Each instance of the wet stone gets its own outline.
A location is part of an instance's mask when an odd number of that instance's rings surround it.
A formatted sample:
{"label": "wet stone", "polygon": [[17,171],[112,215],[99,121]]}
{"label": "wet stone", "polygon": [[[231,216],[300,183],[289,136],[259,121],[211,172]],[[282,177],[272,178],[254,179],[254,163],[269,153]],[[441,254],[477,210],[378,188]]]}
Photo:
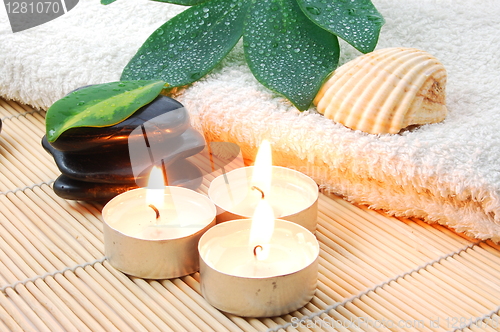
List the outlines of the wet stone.
{"label": "wet stone", "polygon": [[116,184],[87,182],[75,180],[64,175],[60,175],[53,184],[53,189],[56,194],[62,198],[70,200],[95,201],[99,201],[101,202],[110,200],[113,197],[126,191],[138,188],[137,185]]}
{"label": "wet stone", "polygon": [[154,101],[139,110],[117,125],[99,128],[89,127],[74,128],[65,132],[53,143],[47,142],[46,135],[42,139],[42,147],[52,155],[61,173],[53,185],[54,191],[60,197],[72,200],[97,201],[106,201],[121,193],[134,188],[147,186],[149,175],[153,165],[163,169],[167,185],[178,186],[195,189],[201,184],[202,176],[200,169],[185,159],[201,152],[206,145],[203,136],[191,127],[188,114],[181,104],[173,99],[160,95]]}
{"label": "wet stone", "polygon": [[[60,197],[65,199],[72,200],[107,202],[120,193],[140,187],[136,184],[108,183],[101,183],[80,181],[68,177],[64,175],[60,175],[56,180],[53,185],[54,192]],[[195,190],[200,186],[202,181],[202,174],[199,168],[186,160],[180,160],[167,167],[167,174],[168,184],[174,186],[178,186]],[[141,187],[146,186],[141,184]]]}
{"label": "wet stone", "polygon": [[[111,151],[102,152],[96,149],[94,154],[84,154],[63,152],[55,149],[47,140],[45,136],[42,139],[42,145],[53,157],[61,173],[70,178],[81,181],[104,183],[118,183],[131,184],[137,182],[145,182],[153,165],[161,165],[162,163],[167,166],[176,161],[187,158],[200,152],[204,149],[204,140],[201,134],[190,128],[180,135],[169,140],[157,144],[155,149],[148,148],[144,143],[143,149],[138,148],[134,149],[134,154],[132,159],[128,148]],[[133,166],[141,175],[135,178],[134,171]],[[150,159],[150,150],[154,151],[154,160]]]}
{"label": "wet stone", "polygon": [[132,116],[117,124],[112,126],[98,128],[92,127],[84,127],[72,128],[66,131],[54,142],[50,143],[54,148],[60,151],[78,153],[95,153],[96,150],[105,151],[120,149],[127,149],[129,142],[133,142],[139,140],[143,140],[144,134],[142,130],[134,130],[142,125],[146,124],[150,130],[160,133],[165,140],[181,134],[190,126],[188,113],[181,103],[171,98],[160,95],[155,100],[136,111]]}

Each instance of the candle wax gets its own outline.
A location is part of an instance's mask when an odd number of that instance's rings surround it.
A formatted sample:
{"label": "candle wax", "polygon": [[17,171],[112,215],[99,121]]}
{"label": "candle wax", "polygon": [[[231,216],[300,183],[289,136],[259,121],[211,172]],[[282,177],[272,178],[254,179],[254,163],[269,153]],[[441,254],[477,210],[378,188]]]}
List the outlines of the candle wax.
{"label": "candle wax", "polygon": [[302,233],[297,233],[285,227],[277,226],[269,243],[261,246],[267,246],[269,250],[268,256],[262,260],[257,259],[254,253],[254,247],[248,244],[250,229],[248,228],[242,229],[235,232],[229,231],[225,234],[211,238],[203,247],[203,258],[210,266],[219,271],[226,274],[243,277],[269,277],[289,274],[297,271],[312,263],[317,258],[317,243],[311,241]]}
{"label": "candle wax", "polygon": [[195,233],[203,228],[212,221],[205,207],[188,198],[177,195],[163,195],[163,206],[155,206],[159,210],[160,218],[156,219],[156,213],[149,205],[144,194],[140,194],[130,199],[125,200],[114,205],[108,214],[107,223],[115,229],[127,235],[141,239],[160,240],[172,239],[185,237]]}
{"label": "candle wax", "polygon": [[[311,180],[305,176],[295,171],[289,169],[278,167],[273,167],[273,172],[270,192],[264,192],[265,198],[272,208],[276,218],[291,215],[307,208],[313,204],[317,198],[317,185]],[[209,193],[214,202],[225,210],[242,216],[251,217],[253,214],[258,203],[262,197],[261,192],[252,188],[252,183],[251,179],[253,167],[246,167],[229,172],[227,175],[228,182],[226,183],[221,179],[210,188]]]}
{"label": "candle wax", "polygon": [[[278,218],[282,216],[293,214],[310,206],[311,202],[303,198],[305,197],[304,190],[292,183],[286,183],[285,181],[275,180],[272,184],[270,192],[265,193],[265,198],[273,210],[274,216]],[[251,216],[255,210],[258,203],[262,198],[262,194],[258,190],[252,189],[250,186],[245,197],[238,201],[229,202],[229,211],[240,215]]]}

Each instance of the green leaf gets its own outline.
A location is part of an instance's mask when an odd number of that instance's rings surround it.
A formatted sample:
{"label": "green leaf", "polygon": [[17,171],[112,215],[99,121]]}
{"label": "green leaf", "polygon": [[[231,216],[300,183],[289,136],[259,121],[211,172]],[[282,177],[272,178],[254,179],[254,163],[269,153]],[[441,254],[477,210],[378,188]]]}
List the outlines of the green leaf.
{"label": "green leaf", "polygon": [[313,0],[296,0],[305,14],[314,22],[321,27],[343,39],[361,52],[366,53],[373,51],[378,41],[381,28],[385,21],[382,16],[376,9],[370,0],[339,0],[335,1]]}
{"label": "green leaf", "polygon": [[[152,1],[167,3],[182,5],[191,6],[200,4],[210,0],[154,0]],[[114,1],[116,0],[112,0]]]}
{"label": "green leaf", "polygon": [[121,80],[150,79],[161,79],[169,83],[171,87],[182,86],[193,82],[205,75],[217,65],[229,52],[241,37],[247,1],[242,0],[211,0],[206,3],[191,7],[182,12],[163,25],[150,36],[123,70]]}
{"label": "green leaf", "polygon": [[53,142],[65,131],[71,128],[80,127],[102,127],[111,126],[124,120],[130,116],[141,107],[147,104],[156,98],[164,88],[165,82],[161,81],[122,81],[89,86],[72,92],[56,102],[47,110],[46,117],[46,128],[47,138],[49,142]]}
{"label": "green leaf", "polygon": [[245,29],[243,38],[246,60],[254,76],[265,86],[287,97],[298,109],[303,110],[307,109],[317,93],[323,81],[337,66],[340,52],[337,37],[311,22],[303,13],[295,0],[274,0],[264,1],[256,0],[251,6],[245,22]]}
{"label": "green leaf", "polygon": [[103,5],[107,5],[112,3],[116,1],[117,0],[102,0],[99,2]]}

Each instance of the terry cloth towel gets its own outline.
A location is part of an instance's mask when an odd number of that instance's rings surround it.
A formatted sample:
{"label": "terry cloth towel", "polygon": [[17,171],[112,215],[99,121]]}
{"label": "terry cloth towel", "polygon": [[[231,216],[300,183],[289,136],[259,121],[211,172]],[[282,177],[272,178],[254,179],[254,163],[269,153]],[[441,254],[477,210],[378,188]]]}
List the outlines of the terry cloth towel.
{"label": "terry cloth towel", "polygon": [[[211,140],[237,142],[247,157],[252,159],[256,147],[263,138],[268,138],[274,146],[275,164],[293,167],[310,175],[325,189],[344,196],[349,200],[385,210],[396,215],[421,217],[430,222],[437,222],[482,239],[500,240],[500,56],[500,2],[493,0],[409,0],[373,0],[374,4],[386,19],[377,48],[396,47],[411,47],[424,50],[441,60],[448,72],[447,99],[449,114],[444,122],[421,127],[395,135],[373,135],[351,130],[316,113],[314,109],[301,113],[283,98],[260,85],[252,76],[244,60],[241,42],[212,73],[177,94],[176,98],[187,107],[195,124]],[[108,6],[101,6],[97,0],[81,0],[75,8],[55,20],[22,32],[12,33],[4,7],[0,11],[0,96],[45,109],[68,92],[80,86],[119,80],[122,69],[151,32],[186,7],[150,1],[120,0]],[[361,55],[342,42],[341,64]]]}

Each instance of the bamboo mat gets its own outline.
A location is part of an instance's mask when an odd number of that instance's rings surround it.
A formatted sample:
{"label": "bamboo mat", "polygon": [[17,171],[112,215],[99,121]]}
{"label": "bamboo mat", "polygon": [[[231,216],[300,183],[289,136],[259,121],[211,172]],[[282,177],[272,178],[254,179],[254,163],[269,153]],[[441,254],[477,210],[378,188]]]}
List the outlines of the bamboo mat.
{"label": "bamboo mat", "polygon": [[[320,195],[317,236],[321,244],[319,281],[317,291],[312,301],[301,309],[288,315],[264,319],[244,318],[222,313],[209,305],[201,296],[198,273],[173,280],[147,280],[126,276],[109,265],[104,254],[100,205],[62,200],[53,193],[51,185],[59,172],[52,159],[41,147],[40,140],[44,132],[44,113],[13,102],[0,99],[0,114],[3,124],[0,143],[0,331],[278,331],[433,331],[500,331],[500,246],[490,242],[471,239],[438,225],[429,225],[417,219],[393,218],[382,213],[353,205],[335,196]],[[207,176],[200,191],[205,191],[212,177]]]}

